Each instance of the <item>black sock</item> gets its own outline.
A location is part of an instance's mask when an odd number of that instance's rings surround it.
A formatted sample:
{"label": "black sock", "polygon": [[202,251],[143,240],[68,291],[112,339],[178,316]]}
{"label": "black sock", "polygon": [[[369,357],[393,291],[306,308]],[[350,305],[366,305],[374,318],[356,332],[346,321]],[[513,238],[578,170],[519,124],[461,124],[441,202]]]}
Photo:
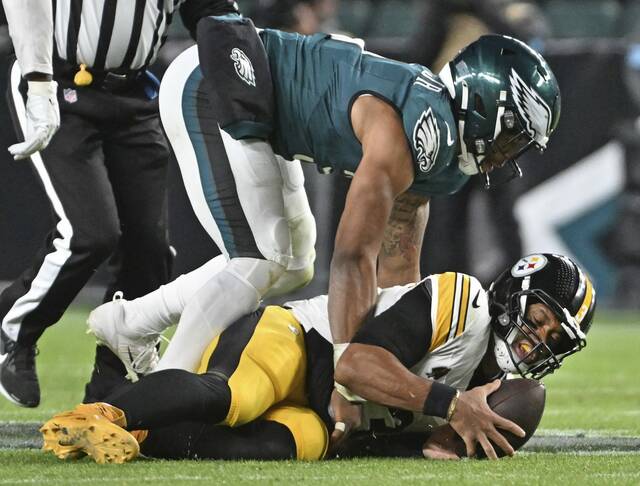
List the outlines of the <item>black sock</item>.
{"label": "black sock", "polygon": [[296,459],[296,445],[293,436],[287,427],[277,422],[262,420],[256,420],[245,425],[234,428],[197,422],[185,422],[151,430],[148,437],[142,444],[142,453],[147,456],[168,459],[221,459],[232,460],[249,459],[266,460]]}
{"label": "black sock", "polygon": [[106,402],[125,411],[128,430],[145,429],[169,425],[180,422],[191,421],[215,424],[225,419],[229,409],[231,394],[226,380],[215,373],[195,374],[182,370],[173,369],[156,372],[143,377],[136,383],[123,387],[105,399]]}

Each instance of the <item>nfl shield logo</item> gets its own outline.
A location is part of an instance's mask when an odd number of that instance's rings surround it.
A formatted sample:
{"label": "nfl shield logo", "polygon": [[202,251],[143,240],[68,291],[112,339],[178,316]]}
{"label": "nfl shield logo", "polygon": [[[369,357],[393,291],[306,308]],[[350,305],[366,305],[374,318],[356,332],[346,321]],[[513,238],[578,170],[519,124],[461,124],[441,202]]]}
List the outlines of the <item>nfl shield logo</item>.
{"label": "nfl shield logo", "polygon": [[67,88],[63,90],[63,96],[66,102],[70,103],[74,103],[78,100],[77,96],[77,92],[75,89]]}

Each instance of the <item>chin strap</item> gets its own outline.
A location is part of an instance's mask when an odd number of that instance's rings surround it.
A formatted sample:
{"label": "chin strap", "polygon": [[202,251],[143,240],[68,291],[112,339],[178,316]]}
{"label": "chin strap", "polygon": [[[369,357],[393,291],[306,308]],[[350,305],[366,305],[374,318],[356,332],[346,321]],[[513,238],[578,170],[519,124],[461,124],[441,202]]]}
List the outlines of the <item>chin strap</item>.
{"label": "chin strap", "polygon": [[468,109],[469,95],[469,89],[466,82],[462,81],[461,83],[462,89],[461,106],[458,112],[458,133],[460,144],[461,153],[459,157],[458,167],[465,175],[475,175],[480,173],[480,162],[476,156],[468,150],[464,137],[466,114]]}

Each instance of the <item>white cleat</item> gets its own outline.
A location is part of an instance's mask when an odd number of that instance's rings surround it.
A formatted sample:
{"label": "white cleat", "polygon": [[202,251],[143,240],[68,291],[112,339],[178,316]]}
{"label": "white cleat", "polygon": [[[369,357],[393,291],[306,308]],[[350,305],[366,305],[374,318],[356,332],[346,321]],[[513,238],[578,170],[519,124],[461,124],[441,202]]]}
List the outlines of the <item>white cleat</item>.
{"label": "white cleat", "polygon": [[87,322],[89,328],[88,332],[95,335],[98,343],[106,346],[119,357],[127,371],[127,378],[134,382],[138,380],[139,375],[145,375],[151,372],[157,365],[159,361],[157,346],[161,338],[160,334],[142,334],[134,335],[126,324],[126,318],[132,318],[132,309],[127,309],[129,302],[122,298],[123,293],[119,291],[114,294],[113,300],[99,306],[90,313]]}

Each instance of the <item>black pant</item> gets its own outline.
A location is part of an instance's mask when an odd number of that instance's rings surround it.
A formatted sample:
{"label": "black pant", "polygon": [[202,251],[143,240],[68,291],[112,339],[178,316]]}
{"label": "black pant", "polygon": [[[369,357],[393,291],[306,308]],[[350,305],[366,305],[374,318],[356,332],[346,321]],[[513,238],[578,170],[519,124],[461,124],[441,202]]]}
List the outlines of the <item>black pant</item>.
{"label": "black pant", "polygon": [[[168,150],[159,120],[157,100],[149,100],[144,91],[144,79],[133,82],[122,92],[112,93],[95,86],[78,88],[68,79],[58,77],[61,126],[48,147],[40,154],[32,157],[33,165],[52,205],[56,224],[31,266],[0,294],[0,313],[4,332],[24,345],[34,344],[46,328],[59,320],[70,303],[102,262],[114,254],[115,279],[110,287],[108,294],[120,288],[128,299],[140,296],[168,281],[171,261],[167,230],[166,185]],[[14,71],[9,87],[9,100],[19,134],[23,130],[17,116],[24,104],[24,88],[19,91],[15,82],[19,79]]]}

